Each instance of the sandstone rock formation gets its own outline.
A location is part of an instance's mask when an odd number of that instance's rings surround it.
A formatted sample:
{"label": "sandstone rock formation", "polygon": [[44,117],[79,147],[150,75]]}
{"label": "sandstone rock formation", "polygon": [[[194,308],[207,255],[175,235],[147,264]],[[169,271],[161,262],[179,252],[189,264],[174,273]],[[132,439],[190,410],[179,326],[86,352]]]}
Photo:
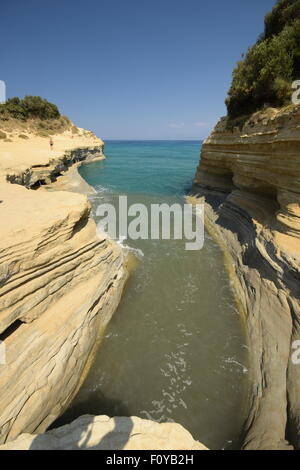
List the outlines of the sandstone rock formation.
{"label": "sandstone rock formation", "polygon": [[[69,425],[41,434],[66,408],[76,393],[86,373],[97,344],[119,301],[126,278],[122,249],[103,234],[97,234],[94,221],[90,217],[90,206],[85,196],[76,193],[89,193],[92,189],[78,176],[77,162],[103,159],[103,141],[83,132],[76,136],[60,135],[55,138],[56,150],[44,149],[45,139],[32,137],[20,146],[7,141],[5,151],[1,148],[0,171],[0,213],[1,227],[0,236],[0,344],[2,353],[5,344],[5,364],[0,363],[0,443],[6,443],[0,449],[165,449],[192,450],[205,449],[180,425],[171,423],[161,424],[137,418],[116,418],[84,416]],[[39,191],[30,190],[41,186]]]}
{"label": "sandstone rock formation", "polygon": [[204,145],[192,192],[194,203],[205,201],[207,227],[223,247],[227,257],[227,264],[235,284],[236,292],[247,322],[249,337],[252,384],[250,394],[249,416],[245,428],[244,449],[289,449],[288,441],[296,448],[300,448],[300,366],[292,363],[293,342],[300,339],[300,154],[300,107],[293,107],[286,110],[271,110],[256,114],[241,128],[228,129],[227,118],[222,118]]}
{"label": "sandstone rock formation", "polygon": [[[4,342],[6,353],[6,364],[0,364],[0,443],[7,442],[23,432],[43,432],[61,413],[72,399],[86,370],[88,359],[119,301],[126,276],[121,248],[103,235],[97,234],[94,221],[90,217],[90,205],[85,196],[67,192],[34,191],[17,184],[0,183],[0,218],[1,222],[0,255],[0,341]],[[50,179],[53,171],[59,171],[79,159],[96,155],[103,158],[102,149],[92,146],[85,149],[73,149],[61,154],[42,169],[26,161],[26,172],[21,168],[17,178],[7,180],[30,186],[47,173]],[[2,176],[7,172],[2,165]],[[15,165],[13,157],[10,165]]]}
{"label": "sandstone rock formation", "polygon": [[70,424],[47,432],[40,435],[22,434],[16,440],[0,446],[0,450],[120,450],[208,450],[205,446],[194,440],[190,433],[179,424],[171,423],[159,423],[135,417],[120,417],[110,418],[106,416],[96,416],[86,415],[77,419]]}
{"label": "sandstone rock formation", "polygon": [[66,170],[76,162],[93,160],[105,158],[103,154],[104,144],[102,140],[98,138],[93,134],[82,129],[76,128],[78,134],[74,135],[69,131],[51,137],[55,145],[51,151],[49,144],[49,138],[42,138],[28,133],[28,140],[21,139],[10,142],[0,142],[1,155],[0,162],[0,182],[6,181],[23,185],[27,187],[35,188],[43,184],[47,184],[55,181],[56,177]]}

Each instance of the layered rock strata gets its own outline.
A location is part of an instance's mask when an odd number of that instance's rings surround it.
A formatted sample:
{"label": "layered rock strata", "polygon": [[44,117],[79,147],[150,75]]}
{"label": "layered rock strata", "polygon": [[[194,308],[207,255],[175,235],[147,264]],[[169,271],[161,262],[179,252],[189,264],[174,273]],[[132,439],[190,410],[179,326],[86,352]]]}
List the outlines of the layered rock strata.
{"label": "layered rock strata", "polygon": [[[33,191],[17,184],[7,183],[0,184],[0,214],[1,226],[0,249],[0,337],[1,355],[0,368],[0,443],[15,439],[22,432],[43,432],[65,409],[75,395],[93,349],[119,302],[126,277],[125,265],[122,250],[103,234],[97,234],[94,221],[90,217],[90,205],[85,195],[66,192]],[[85,150],[79,149],[68,152],[44,169],[50,177],[54,167],[58,172],[58,165],[66,165],[61,170],[73,162],[91,156],[102,157],[102,149],[92,147]],[[31,187],[41,176],[40,169],[33,166],[24,178],[11,180]],[[3,349],[6,355],[3,361]]]}
{"label": "layered rock strata", "polygon": [[70,167],[76,163],[84,161],[92,161],[105,158],[103,152],[103,145],[93,147],[79,148],[70,150],[66,150],[62,155],[55,158],[50,158],[48,163],[42,164],[36,164],[23,169],[8,169],[6,172],[6,180],[10,183],[23,185],[29,188],[33,188],[33,189],[45,184],[49,184],[55,181],[63,172],[67,171]]}
{"label": "layered rock strata", "polygon": [[249,337],[251,372],[251,384],[248,420],[245,425],[244,449],[273,449],[300,448],[300,366],[295,363],[295,348],[300,337],[300,142],[300,111],[299,106],[280,111],[272,110],[256,114],[241,128],[229,129],[227,118],[222,118],[208,139],[204,143],[192,193],[194,203],[205,202],[207,227],[220,243],[226,255],[228,267],[235,285],[238,300],[245,315]]}

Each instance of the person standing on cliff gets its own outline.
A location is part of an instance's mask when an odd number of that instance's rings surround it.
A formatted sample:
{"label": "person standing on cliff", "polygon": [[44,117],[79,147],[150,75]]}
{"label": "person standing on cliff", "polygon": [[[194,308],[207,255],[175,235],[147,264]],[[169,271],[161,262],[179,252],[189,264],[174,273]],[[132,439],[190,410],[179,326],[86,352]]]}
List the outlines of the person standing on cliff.
{"label": "person standing on cliff", "polygon": [[49,140],[51,151],[53,148],[53,142],[52,138],[50,138],[50,142]]}

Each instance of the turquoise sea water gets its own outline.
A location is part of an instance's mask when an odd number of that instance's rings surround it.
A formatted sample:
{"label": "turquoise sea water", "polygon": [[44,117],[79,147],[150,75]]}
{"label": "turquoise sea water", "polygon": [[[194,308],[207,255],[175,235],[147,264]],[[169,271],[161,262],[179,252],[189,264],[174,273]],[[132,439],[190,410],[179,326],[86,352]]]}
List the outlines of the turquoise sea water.
{"label": "turquoise sea water", "polygon": [[[241,319],[233,300],[230,284],[224,269],[222,255],[219,249],[210,237],[206,235],[203,249],[199,251],[185,251],[183,240],[124,240],[123,245],[137,256],[137,266],[131,276],[121,303],[108,328],[88,377],[70,408],[60,420],[59,424],[67,422],[82,414],[88,413],[97,414],[136,416],[161,421],[175,421],[186,427],[194,437],[213,449],[237,447],[245,413],[245,399],[248,382],[247,359],[247,348]],[[143,203],[149,207],[151,203],[185,203],[184,196],[189,189],[199,161],[201,142],[137,141],[107,141],[105,148],[107,160],[83,165],[79,172],[96,191],[91,198],[94,217],[97,206],[103,202],[117,205],[119,195],[127,195],[130,203]]]}
{"label": "turquoise sea water", "polygon": [[106,161],[89,165],[82,166],[80,170],[81,175],[96,189],[110,190],[117,193],[131,194],[135,193],[139,194],[181,196],[190,188],[199,160],[199,155],[201,143],[192,141],[107,141],[105,147],[105,153],[108,157]]}

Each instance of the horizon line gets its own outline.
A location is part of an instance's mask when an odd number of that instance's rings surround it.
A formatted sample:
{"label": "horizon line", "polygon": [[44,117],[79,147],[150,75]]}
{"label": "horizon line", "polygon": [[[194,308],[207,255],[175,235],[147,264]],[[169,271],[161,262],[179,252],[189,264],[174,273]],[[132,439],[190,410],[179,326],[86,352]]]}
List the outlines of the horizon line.
{"label": "horizon line", "polygon": [[189,139],[160,139],[146,138],[140,139],[142,138],[106,138],[102,137],[100,138],[104,141],[176,141],[180,142],[189,141],[193,141],[197,142],[205,140],[206,139],[195,139],[197,138],[191,139],[193,138]]}

